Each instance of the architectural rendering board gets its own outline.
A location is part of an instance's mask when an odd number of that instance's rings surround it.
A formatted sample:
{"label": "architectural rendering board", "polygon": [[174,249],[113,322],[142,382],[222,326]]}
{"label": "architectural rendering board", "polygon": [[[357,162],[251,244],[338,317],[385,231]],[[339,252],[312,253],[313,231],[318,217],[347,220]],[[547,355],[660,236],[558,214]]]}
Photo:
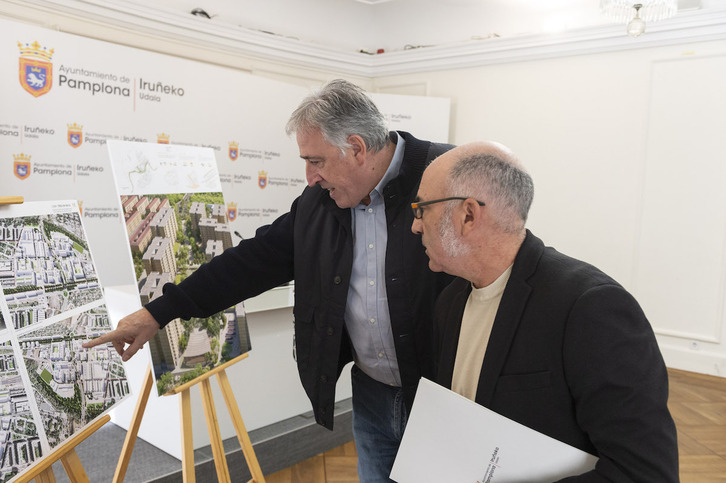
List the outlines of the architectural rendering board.
{"label": "architectural rendering board", "polygon": [[48,454],[61,443],[125,398],[130,393],[125,371],[120,358],[110,344],[90,349],[80,347],[84,342],[112,329],[83,227],[77,203],[73,201],[56,202],[39,202],[0,206],[0,351],[0,483],[10,481]]}
{"label": "architectural rendering board", "polygon": [[[123,213],[136,280],[142,305],[161,295],[165,283],[178,283],[204,263],[231,247],[233,243],[215,160],[212,149],[183,146],[113,141],[108,146]],[[242,303],[207,318],[174,319],[155,335],[149,343],[158,393],[163,394],[246,352],[251,348],[244,307]]]}

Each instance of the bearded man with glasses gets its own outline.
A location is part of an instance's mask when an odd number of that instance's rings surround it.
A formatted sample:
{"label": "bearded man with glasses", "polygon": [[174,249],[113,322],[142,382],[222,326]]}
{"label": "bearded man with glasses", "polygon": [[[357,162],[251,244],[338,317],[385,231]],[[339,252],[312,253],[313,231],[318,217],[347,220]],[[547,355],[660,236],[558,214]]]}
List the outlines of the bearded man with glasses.
{"label": "bearded man with glasses", "polygon": [[431,269],[458,276],[440,295],[434,312],[434,339],[436,354],[436,382],[508,418],[599,458],[593,471],[561,480],[569,482],[677,482],[679,477],[676,428],[668,408],[668,375],[653,330],[635,299],[613,279],[591,265],[559,253],[525,228],[534,190],[532,179],[508,148],[491,142],[469,144],[452,149],[435,160],[425,171],[413,209],[412,231],[422,236]]}

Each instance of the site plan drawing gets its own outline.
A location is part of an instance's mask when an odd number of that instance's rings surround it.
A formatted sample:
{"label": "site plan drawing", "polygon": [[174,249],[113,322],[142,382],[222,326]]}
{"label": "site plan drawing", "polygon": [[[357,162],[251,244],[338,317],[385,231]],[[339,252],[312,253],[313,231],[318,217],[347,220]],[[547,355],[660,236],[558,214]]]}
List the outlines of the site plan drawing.
{"label": "site plan drawing", "polygon": [[51,447],[65,440],[126,396],[129,390],[123,365],[112,346],[108,345],[85,349],[80,344],[112,329],[105,306],[101,305],[44,328],[27,332],[19,338],[24,360],[35,394],[47,438]]}
{"label": "site plan drawing", "polygon": [[[116,141],[108,144],[111,162],[119,194],[140,301],[144,305],[161,295],[165,284],[180,282],[199,267],[232,246],[233,241],[213,152],[208,148]],[[196,378],[208,371],[249,351],[251,347],[244,305],[240,304],[206,318],[173,319],[149,341],[153,370],[159,396]]]}
{"label": "site plan drawing", "polygon": [[222,191],[215,157],[211,149],[199,148],[190,146],[150,143],[128,142],[109,140],[107,144],[111,154],[116,184],[120,194],[175,193],[218,192]]}
{"label": "site plan drawing", "polygon": [[8,342],[0,346],[0,481],[5,482],[30,465],[33,461],[42,457],[44,453],[36,427],[36,421],[30,409],[27,387],[20,376],[16,357],[13,349]]}
{"label": "site plan drawing", "polygon": [[80,216],[76,213],[52,213],[39,215],[0,220],[0,258],[0,282],[10,314],[10,320],[16,330],[38,323],[74,308],[99,300],[102,294],[81,224]]}
{"label": "site plan drawing", "polygon": [[129,386],[121,359],[110,344],[83,350],[81,344],[112,329],[76,201],[59,201],[0,206],[0,388],[0,483],[8,482],[49,454],[60,444],[129,395]]}

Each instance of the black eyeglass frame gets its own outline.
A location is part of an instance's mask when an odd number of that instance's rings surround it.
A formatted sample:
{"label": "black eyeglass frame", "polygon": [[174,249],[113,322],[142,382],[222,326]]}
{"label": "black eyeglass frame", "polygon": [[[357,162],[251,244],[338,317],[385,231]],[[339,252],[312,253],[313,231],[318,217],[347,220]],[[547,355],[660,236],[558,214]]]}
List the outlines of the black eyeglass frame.
{"label": "black eyeglass frame", "polygon": [[[459,200],[463,200],[472,199],[474,198],[468,197],[448,197],[446,198],[433,200],[429,201],[421,202],[415,202],[411,203],[411,208],[415,219],[421,219],[423,215],[423,207],[429,205],[438,203],[446,201]],[[477,203],[481,206],[485,206],[485,203],[474,199]]]}

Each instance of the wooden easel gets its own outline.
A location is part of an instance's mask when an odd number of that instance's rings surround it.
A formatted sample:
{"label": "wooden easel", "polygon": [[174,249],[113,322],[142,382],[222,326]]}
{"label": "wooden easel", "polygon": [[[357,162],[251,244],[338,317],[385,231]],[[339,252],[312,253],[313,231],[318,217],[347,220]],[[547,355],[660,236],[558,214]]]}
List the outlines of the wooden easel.
{"label": "wooden easel", "polygon": [[[23,472],[18,478],[18,483],[26,483],[34,479],[39,483],[52,483],[56,481],[51,465],[60,460],[70,480],[74,483],[90,482],[75,450],[77,446],[110,420],[110,415],[106,414],[92,423],[82,431],[74,435],[63,443],[47,456],[42,459],[38,464]],[[25,199],[21,196],[1,196],[0,205],[13,204],[23,204]]]}
{"label": "wooden easel", "polygon": [[[224,369],[247,357],[248,352],[215,368],[193,380],[172,390],[169,394],[180,394],[182,445],[182,464],[183,482],[188,483],[195,483],[193,444],[191,418],[191,402],[189,390],[194,385],[199,384],[219,483],[231,483],[229,471],[225,456],[209,379],[216,375],[252,478],[248,483],[266,483]],[[18,482],[26,483],[35,478],[40,483],[55,483],[55,479],[51,465],[60,459],[72,483],[88,483],[89,480],[75,451],[76,446],[110,420],[110,415],[105,415],[85,429],[72,437],[40,462],[19,477]],[[138,432],[153,384],[152,368],[150,366],[144,380],[112,482],[120,483],[124,480]],[[0,205],[9,204],[22,204],[25,200],[20,196],[0,197]]]}
{"label": "wooden easel", "polygon": [[37,464],[21,474],[18,478],[18,483],[26,483],[34,479],[38,483],[55,483],[56,481],[51,465],[60,459],[71,482],[76,483],[88,483],[89,479],[75,450],[76,445],[77,446],[110,420],[110,415],[106,414],[92,423],[82,431],[74,435],[57,448]]}
{"label": "wooden easel", "polygon": [[0,197],[0,205],[11,204],[20,204],[24,203],[24,198],[21,196],[4,196]]}
{"label": "wooden easel", "polygon": [[[248,352],[215,368],[193,380],[172,390],[169,394],[180,394],[182,446],[182,474],[184,483],[195,483],[195,473],[191,410],[190,387],[199,384],[217,475],[218,483],[232,483],[223,446],[209,379],[216,375],[252,478],[248,483],[266,483],[231,388],[225,369],[231,365],[247,357]],[[142,389],[132,419],[112,483],[120,483],[124,480],[142,418],[153,384],[152,368],[150,366],[142,384]]]}

